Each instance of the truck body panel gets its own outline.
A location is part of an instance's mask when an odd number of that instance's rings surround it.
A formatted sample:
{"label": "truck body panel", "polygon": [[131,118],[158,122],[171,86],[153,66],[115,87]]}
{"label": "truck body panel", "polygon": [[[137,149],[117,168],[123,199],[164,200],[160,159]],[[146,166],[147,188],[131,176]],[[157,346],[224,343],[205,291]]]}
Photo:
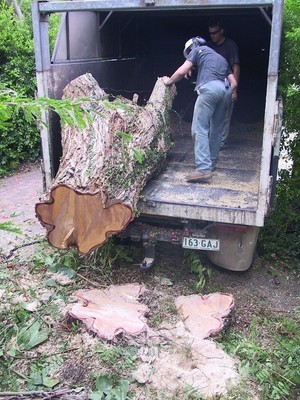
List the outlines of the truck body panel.
{"label": "truck body panel", "polygon": [[[204,229],[205,233],[225,239],[217,224],[228,224],[256,228],[243,233],[245,241],[249,243],[249,256],[242,252],[238,259],[246,258],[244,263],[236,260],[237,270],[249,268],[254,250],[259,226],[263,226],[275,186],[281,125],[281,104],[277,96],[278,70],[282,24],[283,0],[221,0],[177,1],[163,0],[107,1],[96,0],[92,1],[33,1],[32,8],[38,95],[54,98],[61,98],[63,89],[71,80],[84,73],[91,72],[105,92],[130,98],[137,92],[140,106],[146,103],[158,76],[171,75],[184,60],[182,52],[185,41],[196,35],[208,38],[207,27],[208,21],[213,18],[220,18],[227,28],[227,36],[236,41],[239,47],[241,72],[237,103],[234,110],[229,148],[222,151],[211,185],[187,184],[184,179],[185,173],[191,170],[194,160],[192,139],[188,131],[196,95],[192,84],[184,80],[176,84],[178,93],[173,105],[174,109],[172,132],[174,144],[164,169],[149,181],[143,190],[138,205],[140,216],[135,222],[139,224],[147,221],[151,226],[166,226],[193,231],[206,226],[215,228]],[[49,128],[43,127],[41,132],[44,164],[45,186],[49,187],[58,169],[61,153],[59,121],[55,115],[44,114],[44,119]],[[48,29],[49,19],[53,13],[61,13],[61,26],[52,55],[50,51]],[[233,260],[228,266],[228,244],[213,256],[216,263],[230,269],[235,269]],[[241,243],[238,231],[232,242]],[[183,123],[185,134],[181,133]],[[245,245],[238,245],[245,249]]]}

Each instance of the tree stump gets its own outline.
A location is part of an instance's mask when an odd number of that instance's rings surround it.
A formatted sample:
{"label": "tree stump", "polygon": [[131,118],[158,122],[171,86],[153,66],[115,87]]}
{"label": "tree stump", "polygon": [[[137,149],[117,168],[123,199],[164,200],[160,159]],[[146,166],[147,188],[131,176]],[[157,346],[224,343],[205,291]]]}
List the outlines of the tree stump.
{"label": "tree stump", "polygon": [[94,112],[92,121],[83,129],[66,126],[62,128],[62,144],[63,152],[58,172],[49,189],[35,207],[36,214],[42,225],[47,228],[47,237],[50,244],[58,249],[66,249],[74,245],[81,254],[85,254],[106,242],[111,235],[122,232],[134,218],[139,195],[148,180],[161,166],[172,144],[168,124],[168,114],[171,109],[176,92],[175,86],[166,87],[160,78],[158,78],[148,102],[144,107],[138,106],[135,99],[131,101],[122,97],[109,101],[109,97],[100,87],[91,74],[85,74],[71,81],[64,89],[64,96],[73,99],[88,98],[85,102]]}

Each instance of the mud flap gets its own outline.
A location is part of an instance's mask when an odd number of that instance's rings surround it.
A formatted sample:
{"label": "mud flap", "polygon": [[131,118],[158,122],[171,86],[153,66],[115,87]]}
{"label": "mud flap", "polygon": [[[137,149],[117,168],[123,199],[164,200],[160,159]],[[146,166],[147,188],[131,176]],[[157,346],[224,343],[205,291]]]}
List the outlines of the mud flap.
{"label": "mud flap", "polygon": [[220,267],[234,271],[245,271],[250,267],[254,259],[258,235],[259,231],[259,227],[245,227],[245,232],[235,230],[234,226],[230,225],[224,229],[225,225],[215,225],[209,228],[209,237],[219,239],[220,241],[220,250],[216,252],[207,252],[207,255],[211,262]]}

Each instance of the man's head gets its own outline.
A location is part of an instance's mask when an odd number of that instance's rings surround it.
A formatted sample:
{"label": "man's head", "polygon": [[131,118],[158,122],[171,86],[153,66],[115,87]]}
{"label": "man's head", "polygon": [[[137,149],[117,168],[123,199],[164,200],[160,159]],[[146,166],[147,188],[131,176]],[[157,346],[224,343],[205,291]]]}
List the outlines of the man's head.
{"label": "man's head", "polygon": [[224,30],[223,25],[221,21],[216,20],[214,21],[210,21],[208,25],[209,34],[212,42],[216,44],[222,44],[225,39]]}
{"label": "man's head", "polygon": [[207,44],[206,41],[206,40],[199,36],[189,39],[185,44],[185,46],[183,52],[184,57],[187,58],[188,55],[191,51],[194,46],[204,46]]}

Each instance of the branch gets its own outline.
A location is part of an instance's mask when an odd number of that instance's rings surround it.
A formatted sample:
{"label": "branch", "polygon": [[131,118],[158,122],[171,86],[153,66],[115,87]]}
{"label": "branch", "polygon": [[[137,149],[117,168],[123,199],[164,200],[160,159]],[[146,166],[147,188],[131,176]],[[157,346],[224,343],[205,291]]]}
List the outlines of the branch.
{"label": "branch", "polygon": [[98,102],[94,99],[83,97],[75,99],[70,98],[70,97],[59,100],[42,97],[31,99],[23,96],[10,89],[4,89],[0,87],[0,129],[4,129],[9,123],[10,117],[20,110],[22,110],[27,121],[36,121],[40,123],[43,121],[41,116],[43,111],[54,111],[59,115],[62,125],[73,126],[79,129],[84,129],[92,122],[95,115],[99,115]]}
{"label": "branch", "polygon": [[88,395],[84,388],[77,388],[75,389],[59,389],[48,391],[37,391],[15,392],[0,392],[0,400],[15,400],[32,399],[36,398],[40,400],[58,399],[60,396],[64,396],[63,399],[66,400],[88,400]]}
{"label": "branch", "polygon": [[12,3],[14,10],[15,14],[19,20],[23,20],[24,18],[24,17],[19,4],[18,4],[17,0],[7,0],[7,2],[10,6]]}

